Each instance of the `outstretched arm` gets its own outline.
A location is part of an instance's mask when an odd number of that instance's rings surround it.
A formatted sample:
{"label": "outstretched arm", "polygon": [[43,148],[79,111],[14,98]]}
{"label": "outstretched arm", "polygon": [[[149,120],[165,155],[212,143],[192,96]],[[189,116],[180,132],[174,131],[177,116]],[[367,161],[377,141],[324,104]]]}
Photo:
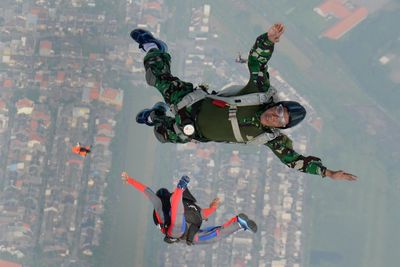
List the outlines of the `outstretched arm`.
{"label": "outstretched arm", "polygon": [[125,184],[129,184],[131,185],[144,194],[152,203],[157,215],[162,223],[164,223],[165,222],[163,213],[162,208],[162,203],[160,199],[150,188],[136,180],[129,176],[127,172],[123,172],[122,171],[121,176],[122,179]]}
{"label": "outstretched arm", "polygon": [[209,216],[211,216],[216,210],[220,205],[220,199],[217,197],[210,203],[209,208],[203,208],[201,211],[201,215],[203,220],[207,220]]}
{"label": "outstretched arm", "polygon": [[326,168],[322,163],[321,159],[313,156],[308,156],[306,157],[302,155],[297,153],[293,148],[292,141],[289,137],[281,133],[278,137],[266,143],[266,144],[283,163],[289,167],[303,172],[311,174],[320,175],[323,177],[327,176],[335,180],[355,180],[358,178],[351,174],[340,171],[333,171]]}
{"label": "outstretched arm", "polygon": [[283,163],[289,167],[293,168],[306,173],[320,175],[325,176],[326,167],[324,167],[320,159],[312,156],[305,157],[293,150],[292,140],[287,136],[281,133],[278,137],[266,143],[266,144],[281,161]]}
{"label": "outstretched arm", "polygon": [[[283,24],[276,23],[265,33],[261,35],[257,38],[255,43],[250,51],[248,59],[248,66],[250,73],[250,81],[257,87],[259,92],[267,92],[270,86],[268,68],[267,64],[271,57],[274,50],[274,43],[278,42],[280,37],[284,33],[284,28]],[[245,93],[252,93],[250,92],[242,92]],[[245,87],[249,88],[248,86]]]}

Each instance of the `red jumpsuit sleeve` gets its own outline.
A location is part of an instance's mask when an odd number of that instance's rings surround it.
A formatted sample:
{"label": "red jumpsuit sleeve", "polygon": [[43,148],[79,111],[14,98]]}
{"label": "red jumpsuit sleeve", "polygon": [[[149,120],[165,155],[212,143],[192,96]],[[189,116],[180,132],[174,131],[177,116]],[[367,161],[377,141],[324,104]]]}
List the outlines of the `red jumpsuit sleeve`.
{"label": "red jumpsuit sleeve", "polygon": [[214,213],[216,211],[217,207],[218,206],[212,206],[208,208],[203,208],[201,211],[202,219],[208,219],[208,217]]}

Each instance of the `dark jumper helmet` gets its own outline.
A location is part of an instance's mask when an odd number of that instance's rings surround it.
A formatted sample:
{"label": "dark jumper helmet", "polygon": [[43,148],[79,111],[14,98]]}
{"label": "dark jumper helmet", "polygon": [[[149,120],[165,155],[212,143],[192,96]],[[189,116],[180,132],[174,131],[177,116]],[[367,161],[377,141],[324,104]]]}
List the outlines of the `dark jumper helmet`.
{"label": "dark jumper helmet", "polygon": [[275,104],[276,105],[281,105],[287,109],[289,114],[289,122],[285,127],[281,127],[281,129],[285,129],[290,128],[296,125],[302,121],[305,117],[306,115],[306,111],[304,107],[299,103],[294,101],[281,101]]}

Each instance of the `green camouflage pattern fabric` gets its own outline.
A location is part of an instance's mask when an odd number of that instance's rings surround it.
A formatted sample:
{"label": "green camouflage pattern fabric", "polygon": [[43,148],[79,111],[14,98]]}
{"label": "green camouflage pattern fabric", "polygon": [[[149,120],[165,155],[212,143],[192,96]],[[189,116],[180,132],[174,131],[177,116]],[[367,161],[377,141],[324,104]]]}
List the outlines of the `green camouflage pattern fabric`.
{"label": "green camouflage pattern fabric", "polygon": [[189,141],[181,139],[179,135],[175,133],[174,127],[173,126],[175,122],[175,118],[164,115],[160,115],[162,116],[157,116],[153,117],[154,128],[154,132],[158,140],[163,143],[186,143]]}
{"label": "green camouflage pattern fabric", "polygon": [[308,156],[306,157],[297,153],[293,148],[292,140],[287,136],[281,133],[278,137],[264,144],[269,147],[273,152],[280,160],[284,164],[289,167],[306,173],[319,175],[324,176],[326,169],[322,164],[321,159],[313,156]]}
{"label": "green camouflage pattern fabric", "polygon": [[193,91],[193,85],[194,84],[182,81],[178,78],[172,75],[170,69],[171,56],[167,53],[162,52],[156,49],[151,49],[147,54],[144,59],[144,64],[146,72],[146,80],[148,84],[157,88],[162,95],[164,99],[167,104],[177,104],[184,96]]}
{"label": "green camouflage pattern fabric", "polygon": [[270,86],[268,70],[268,66],[267,64],[271,57],[274,50],[274,43],[268,40],[267,33],[261,35],[257,38],[255,43],[249,53],[248,60],[248,66],[250,73],[250,81],[257,86],[258,91],[262,92],[266,92],[269,90]]}
{"label": "green camouflage pattern fabric", "polygon": [[[146,73],[146,79],[149,85],[156,87],[164,97],[166,103],[172,104],[176,104],[187,94],[193,91],[193,84],[182,81],[176,77],[172,76],[170,72],[170,55],[156,50],[151,50],[145,57],[144,62]],[[257,92],[267,92],[270,87],[268,68],[267,64],[272,55],[274,48],[274,44],[268,40],[267,32],[259,36],[256,41],[249,54],[248,61],[248,66],[250,73],[250,78],[249,83],[240,90],[237,95],[242,95]],[[278,137],[264,144],[270,148],[277,157],[287,166],[305,173],[325,176],[325,168],[319,158],[312,156],[304,156],[298,153],[293,149],[292,140],[287,136],[281,133]],[[227,108],[218,108],[212,104],[211,99],[205,99],[202,103],[198,117],[199,121],[202,114],[204,118],[199,129],[200,132],[207,131],[218,137],[209,141],[226,142],[235,142],[235,141],[230,123],[223,121],[227,119]],[[258,132],[268,131],[268,128],[263,127],[260,122],[260,113],[255,106],[251,107],[244,107],[238,110],[238,118],[242,135],[247,136],[254,136]],[[179,143],[184,143],[189,140],[182,140],[175,132],[173,126],[175,122],[179,123],[179,118],[173,118],[164,116],[154,121],[155,127],[155,132],[162,134],[164,142]],[[254,115],[247,115],[242,117],[240,113],[250,109],[254,109]]]}
{"label": "green camouflage pattern fabric", "polygon": [[[185,82],[174,76],[171,73],[170,67],[171,57],[168,53],[162,52],[156,49],[151,49],[146,55],[144,59],[144,65],[146,74],[146,80],[149,85],[157,88],[162,95],[166,103],[175,105],[181,101],[184,96],[193,91],[193,83]],[[175,131],[173,127],[175,121],[178,125],[181,120],[180,116],[177,114],[174,118],[163,115],[164,116],[158,116],[154,121],[154,130],[157,137],[160,142],[183,143],[189,142],[187,140],[183,140]],[[185,112],[190,117],[191,108],[187,108]]]}

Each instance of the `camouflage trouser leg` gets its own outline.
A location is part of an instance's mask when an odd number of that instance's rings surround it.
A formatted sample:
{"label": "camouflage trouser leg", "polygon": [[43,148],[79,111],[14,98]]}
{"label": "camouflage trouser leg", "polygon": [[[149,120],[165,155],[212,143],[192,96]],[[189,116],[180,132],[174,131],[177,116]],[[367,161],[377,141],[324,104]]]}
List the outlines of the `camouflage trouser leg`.
{"label": "camouflage trouser leg", "polygon": [[170,71],[170,66],[171,56],[167,53],[154,49],[148,52],[144,59],[144,64],[146,72],[146,80],[149,85],[157,88],[162,95],[164,99],[167,104],[177,104],[184,96],[193,91],[193,85],[194,84],[182,81],[178,78],[173,76]]}
{"label": "camouflage trouser leg", "polygon": [[183,140],[176,134],[173,126],[175,122],[175,118],[164,115],[160,116],[155,116],[152,118],[154,125],[154,133],[157,139],[162,143],[168,143],[166,142],[175,143],[184,143],[188,142],[187,140]]}

